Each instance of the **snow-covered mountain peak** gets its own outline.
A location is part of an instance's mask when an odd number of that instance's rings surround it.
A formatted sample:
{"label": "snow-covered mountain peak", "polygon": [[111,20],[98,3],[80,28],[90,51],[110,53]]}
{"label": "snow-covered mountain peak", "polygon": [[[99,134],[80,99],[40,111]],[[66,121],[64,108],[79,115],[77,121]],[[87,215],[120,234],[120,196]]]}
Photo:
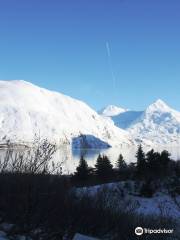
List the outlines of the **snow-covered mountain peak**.
{"label": "snow-covered mountain peak", "polygon": [[108,105],[108,106],[104,108],[100,111],[99,112],[100,114],[106,117],[110,117],[115,116],[119,114],[127,111],[126,109],[119,107],[118,107],[114,105]]}
{"label": "snow-covered mountain peak", "polygon": [[130,133],[137,140],[145,142],[149,144],[154,144],[154,143],[163,145],[164,144],[169,144],[180,145],[180,112],[177,111],[170,107],[164,102],[160,98],[153,103],[147,107],[144,111],[129,111],[123,112],[115,116],[112,116],[111,118],[116,126],[124,129]]}
{"label": "snow-covered mountain peak", "polygon": [[170,108],[165,102],[160,99],[156,100],[155,102],[148,106],[148,109],[147,107],[146,112],[148,112],[161,111],[165,112],[170,110]]}
{"label": "snow-covered mountain peak", "polygon": [[128,131],[138,139],[152,141],[150,142],[164,145],[162,144],[175,144],[179,145],[180,141],[180,112],[177,111],[171,108],[165,103],[161,100],[158,100],[152,104],[141,114],[139,118],[137,118],[133,124],[129,127]]}

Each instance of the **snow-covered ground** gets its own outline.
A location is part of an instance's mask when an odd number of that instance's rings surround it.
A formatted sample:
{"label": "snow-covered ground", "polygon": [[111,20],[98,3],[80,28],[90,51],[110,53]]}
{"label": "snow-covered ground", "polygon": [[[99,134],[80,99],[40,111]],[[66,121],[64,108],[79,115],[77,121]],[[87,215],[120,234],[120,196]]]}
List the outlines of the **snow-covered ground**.
{"label": "snow-covered ground", "polygon": [[125,211],[127,212],[132,211],[135,213],[147,216],[153,215],[158,216],[164,217],[171,218],[175,220],[180,220],[180,196],[176,197],[175,201],[170,195],[165,192],[161,191],[157,192],[150,198],[140,197],[136,191],[135,183],[132,181],[123,182],[115,183],[111,183],[99,185],[88,187],[78,188],[77,192],[79,196],[86,194],[93,197],[99,194],[105,194],[109,199],[107,204],[114,207],[118,210]]}
{"label": "snow-covered ground", "polygon": [[95,238],[84,235],[78,233],[76,234],[75,234],[74,238],[71,240],[97,240],[99,239]]}

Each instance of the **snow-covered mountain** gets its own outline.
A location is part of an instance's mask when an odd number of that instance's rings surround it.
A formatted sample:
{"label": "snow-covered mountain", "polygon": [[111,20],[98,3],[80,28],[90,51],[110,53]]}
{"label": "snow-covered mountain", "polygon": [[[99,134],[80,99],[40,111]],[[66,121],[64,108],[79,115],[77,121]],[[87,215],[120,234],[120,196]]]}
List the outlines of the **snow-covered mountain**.
{"label": "snow-covered mountain", "polygon": [[100,114],[103,116],[108,117],[112,117],[120,114],[121,113],[125,112],[128,110],[120,107],[118,107],[114,105],[108,105],[108,106],[99,111],[99,115]]}
{"label": "snow-covered mountain", "polygon": [[147,141],[152,141],[153,143],[160,144],[176,144],[180,145],[180,112],[177,111],[171,108],[165,103],[161,100],[158,100],[152,104],[142,113],[140,117],[139,117],[129,126],[128,131],[133,134],[136,138],[141,139]]}
{"label": "snow-covered mountain", "polygon": [[111,117],[117,127],[124,129],[130,133],[134,138],[137,142],[142,141],[147,144],[158,144],[162,145],[166,144],[170,145],[172,144],[176,145],[180,145],[180,112],[177,111],[171,108],[165,103],[160,99],[147,107],[146,111],[127,111]]}
{"label": "snow-covered mountain", "polygon": [[75,139],[79,143],[76,138],[88,135],[85,139],[88,141],[88,137],[92,140],[93,137],[100,140],[101,146],[105,142],[111,145],[118,144],[132,144],[130,135],[125,131],[116,127],[112,121],[108,120],[96,113],[96,112],[83,102],[57,92],[50,91],[36,86],[28,82],[20,80],[15,80],[13,81],[0,81],[0,143],[5,142],[9,139],[14,142],[31,142],[35,134],[39,135],[43,138],[47,138],[51,141],[55,141],[60,144],[63,143],[71,143],[71,141]]}
{"label": "snow-covered mountain", "polygon": [[147,144],[180,144],[180,112],[171,108],[161,100],[158,100],[152,104],[144,111],[132,111],[120,108],[112,105],[104,109],[100,115],[83,102],[57,92],[50,91],[36,86],[28,82],[15,80],[16,81],[0,81],[0,143],[4,143],[9,139],[14,142],[22,143],[23,142],[31,142],[36,134],[40,135],[43,138],[47,138],[60,144],[65,143],[72,143],[78,146],[83,145],[87,145],[93,147],[93,142],[95,147],[105,147],[123,144],[134,144],[135,140],[137,142],[142,141]]}

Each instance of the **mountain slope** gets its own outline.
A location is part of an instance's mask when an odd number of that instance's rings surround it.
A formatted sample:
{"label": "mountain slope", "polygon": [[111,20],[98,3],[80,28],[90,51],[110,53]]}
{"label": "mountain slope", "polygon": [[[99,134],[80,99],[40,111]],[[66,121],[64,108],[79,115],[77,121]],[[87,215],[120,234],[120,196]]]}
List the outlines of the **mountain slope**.
{"label": "mountain slope", "polygon": [[72,98],[59,93],[50,91],[36,86],[30,83],[23,81],[18,81],[0,81],[0,142],[5,142],[8,138],[15,142],[28,142],[33,140],[35,134],[40,134],[41,137],[45,137],[52,141],[59,143],[71,142],[72,139],[81,135],[91,135],[111,145],[116,143],[121,144],[126,143],[131,145],[131,138],[128,133],[114,126],[113,122],[106,119],[100,116],[86,104],[81,101]]}
{"label": "mountain slope", "polygon": [[142,115],[143,111],[127,111],[125,112],[124,112],[118,115],[111,117],[112,121],[113,119],[114,124],[120,128],[125,129],[129,128],[138,118]]}

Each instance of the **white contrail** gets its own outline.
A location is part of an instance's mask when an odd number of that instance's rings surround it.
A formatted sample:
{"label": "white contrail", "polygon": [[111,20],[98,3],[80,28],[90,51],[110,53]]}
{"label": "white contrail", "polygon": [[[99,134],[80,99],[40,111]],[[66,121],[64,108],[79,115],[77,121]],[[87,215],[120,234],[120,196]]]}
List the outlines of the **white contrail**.
{"label": "white contrail", "polygon": [[111,53],[109,42],[106,42],[106,47],[108,58],[109,63],[109,67],[110,69],[113,82],[113,87],[115,91],[116,81],[115,74],[114,73],[112,64]]}
{"label": "white contrail", "polygon": [[110,49],[109,44],[110,43],[106,42],[106,46],[108,57],[111,57]]}

